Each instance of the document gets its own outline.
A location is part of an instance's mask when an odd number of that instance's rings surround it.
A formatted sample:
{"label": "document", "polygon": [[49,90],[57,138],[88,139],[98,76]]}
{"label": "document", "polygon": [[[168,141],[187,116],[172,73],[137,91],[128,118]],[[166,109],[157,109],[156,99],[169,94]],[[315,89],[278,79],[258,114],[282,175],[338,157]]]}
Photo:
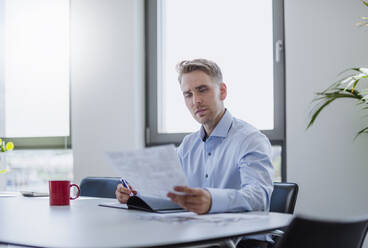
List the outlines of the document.
{"label": "document", "polygon": [[0,197],[15,197],[20,195],[19,192],[0,192]]}
{"label": "document", "polygon": [[221,213],[200,215],[190,212],[186,212],[184,213],[176,213],[157,215],[141,215],[137,217],[140,219],[146,221],[155,221],[173,224],[190,223],[192,222],[197,223],[208,223],[218,225],[229,225],[236,223],[236,222],[247,221],[247,223],[256,223],[263,219],[269,218],[267,214],[240,213]]}
{"label": "document", "polygon": [[[199,223],[208,223],[218,225],[224,225],[233,224],[237,222],[245,221],[249,224],[252,223],[256,223],[260,221],[268,218],[268,212],[242,212],[222,213],[218,213],[199,215],[195,213],[177,209],[140,209],[146,211],[144,214],[136,214],[136,218],[140,220],[166,223],[173,224],[192,223],[190,222]],[[133,209],[140,210],[131,204],[135,204],[129,202],[126,204],[119,203],[118,201],[114,202],[109,201],[109,202],[100,203],[99,206],[106,207],[122,209]]]}
{"label": "document", "polygon": [[177,185],[185,186],[188,185],[187,179],[178,159],[174,145],[166,145],[164,146],[157,146],[134,151],[118,152],[106,152],[107,157],[111,162],[113,166],[128,183],[137,191],[139,195],[162,198],[167,198],[166,194],[170,191],[173,192],[173,187]]}

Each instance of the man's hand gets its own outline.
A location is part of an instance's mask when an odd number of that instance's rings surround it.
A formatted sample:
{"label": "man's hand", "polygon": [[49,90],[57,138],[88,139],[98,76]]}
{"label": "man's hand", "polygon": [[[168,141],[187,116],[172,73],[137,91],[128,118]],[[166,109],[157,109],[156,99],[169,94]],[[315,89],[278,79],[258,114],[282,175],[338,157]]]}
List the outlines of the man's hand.
{"label": "man's hand", "polygon": [[115,194],[117,199],[120,203],[122,203],[126,204],[130,196],[132,192],[135,196],[137,193],[136,189],[135,191],[129,184],[129,189],[125,188],[122,184],[119,184],[117,187]]}
{"label": "man's hand", "polygon": [[207,190],[200,188],[191,188],[184,186],[175,186],[174,189],[175,191],[185,193],[185,195],[181,195],[170,192],[167,195],[172,201],[176,203],[180,206],[189,211],[194,212],[198,214],[203,214],[208,213],[211,207],[211,195]]}

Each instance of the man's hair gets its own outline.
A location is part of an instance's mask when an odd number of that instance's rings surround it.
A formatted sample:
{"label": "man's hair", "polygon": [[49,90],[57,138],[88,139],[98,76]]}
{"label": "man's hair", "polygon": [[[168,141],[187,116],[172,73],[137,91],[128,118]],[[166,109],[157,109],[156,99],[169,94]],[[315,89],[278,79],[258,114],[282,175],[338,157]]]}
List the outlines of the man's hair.
{"label": "man's hair", "polygon": [[195,59],[191,60],[184,60],[177,64],[176,68],[179,74],[178,77],[179,84],[181,81],[183,74],[188,73],[199,70],[205,73],[211,77],[214,81],[216,83],[221,83],[223,80],[222,73],[220,68],[215,62],[205,59]]}

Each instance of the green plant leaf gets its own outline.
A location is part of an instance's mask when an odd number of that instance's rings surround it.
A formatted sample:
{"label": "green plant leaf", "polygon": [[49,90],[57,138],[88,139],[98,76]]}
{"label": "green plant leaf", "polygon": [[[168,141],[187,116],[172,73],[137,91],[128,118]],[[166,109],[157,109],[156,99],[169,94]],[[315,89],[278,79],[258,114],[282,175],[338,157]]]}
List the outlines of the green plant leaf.
{"label": "green plant leaf", "polygon": [[361,0],[363,4],[367,6],[368,8],[368,4],[365,0]]}
{"label": "green plant leaf", "polygon": [[358,132],[354,138],[354,140],[360,135],[365,133],[366,134],[368,135],[368,127],[366,127],[364,128]]}
{"label": "green plant leaf", "polygon": [[358,27],[367,26],[368,25],[368,21],[359,21],[361,22],[357,22],[356,24]]}
{"label": "green plant leaf", "polygon": [[320,101],[320,103],[316,110],[312,112],[312,116],[307,126],[307,129],[311,127],[322,110],[332,102],[340,98],[351,98],[357,100],[358,102],[362,101],[363,97],[358,90],[352,91],[345,91],[345,89],[341,88],[336,88],[332,91],[326,92],[317,92],[316,94],[317,96],[315,100]]}
{"label": "green plant leaf", "polygon": [[327,89],[322,92],[326,92],[335,89],[339,87],[345,87],[342,85],[346,85],[344,90],[347,90],[351,85],[355,83],[356,80],[359,80],[363,78],[368,78],[368,74],[367,73],[368,69],[366,68],[350,68],[340,73],[340,75],[348,71],[353,71],[351,70],[358,72],[358,73],[348,75],[330,85]]}
{"label": "green plant leaf", "polygon": [[336,99],[331,99],[329,100],[324,103],[317,109],[312,116],[310,121],[307,127],[307,129],[311,127],[315,121],[317,117],[324,108]]}
{"label": "green plant leaf", "polygon": [[361,68],[360,66],[359,71],[368,75],[368,68],[362,67]]}
{"label": "green plant leaf", "polygon": [[354,68],[349,68],[344,70],[337,75],[340,76],[345,73],[349,71],[353,71],[351,70],[355,71],[359,71],[359,68],[358,68],[352,67]]}
{"label": "green plant leaf", "polygon": [[356,86],[359,81],[359,79],[355,81],[352,87],[352,90],[351,90],[353,93]]}
{"label": "green plant leaf", "polygon": [[359,79],[354,79],[354,77],[352,77],[352,81],[351,79],[349,83],[348,82],[345,88],[344,87],[344,91],[347,91],[351,85],[357,83],[358,80],[359,82]]}

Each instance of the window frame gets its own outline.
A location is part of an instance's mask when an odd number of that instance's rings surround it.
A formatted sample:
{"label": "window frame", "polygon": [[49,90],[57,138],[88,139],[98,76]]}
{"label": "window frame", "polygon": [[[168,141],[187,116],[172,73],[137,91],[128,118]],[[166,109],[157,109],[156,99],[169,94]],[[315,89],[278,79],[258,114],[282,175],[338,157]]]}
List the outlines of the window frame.
{"label": "window frame", "polygon": [[18,149],[70,149],[71,147],[71,139],[70,135],[65,137],[41,137],[19,138],[4,138],[4,140],[8,141],[12,141],[15,145],[17,150]]}
{"label": "window frame", "polygon": [[[166,144],[174,144],[179,145],[183,138],[189,133],[158,133],[158,105],[157,100],[158,96],[157,92],[158,88],[157,80],[158,76],[158,58],[159,54],[158,39],[158,29],[160,28],[158,18],[159,0],[145,1],[145,39],[146,61],[146,117],[145,142],[146,146],[150,146]],[[277,145],[281,146],[281,175],[282,181],[286,181],[286,131],[285,78],[284,25],[284,0],[272,0],[273,8],[273,51],[274,63],[273,67],[274,71],[274,130],[261,130],[269,139],[272,145]],[[276,63],[276,57],[280,59]]]}

